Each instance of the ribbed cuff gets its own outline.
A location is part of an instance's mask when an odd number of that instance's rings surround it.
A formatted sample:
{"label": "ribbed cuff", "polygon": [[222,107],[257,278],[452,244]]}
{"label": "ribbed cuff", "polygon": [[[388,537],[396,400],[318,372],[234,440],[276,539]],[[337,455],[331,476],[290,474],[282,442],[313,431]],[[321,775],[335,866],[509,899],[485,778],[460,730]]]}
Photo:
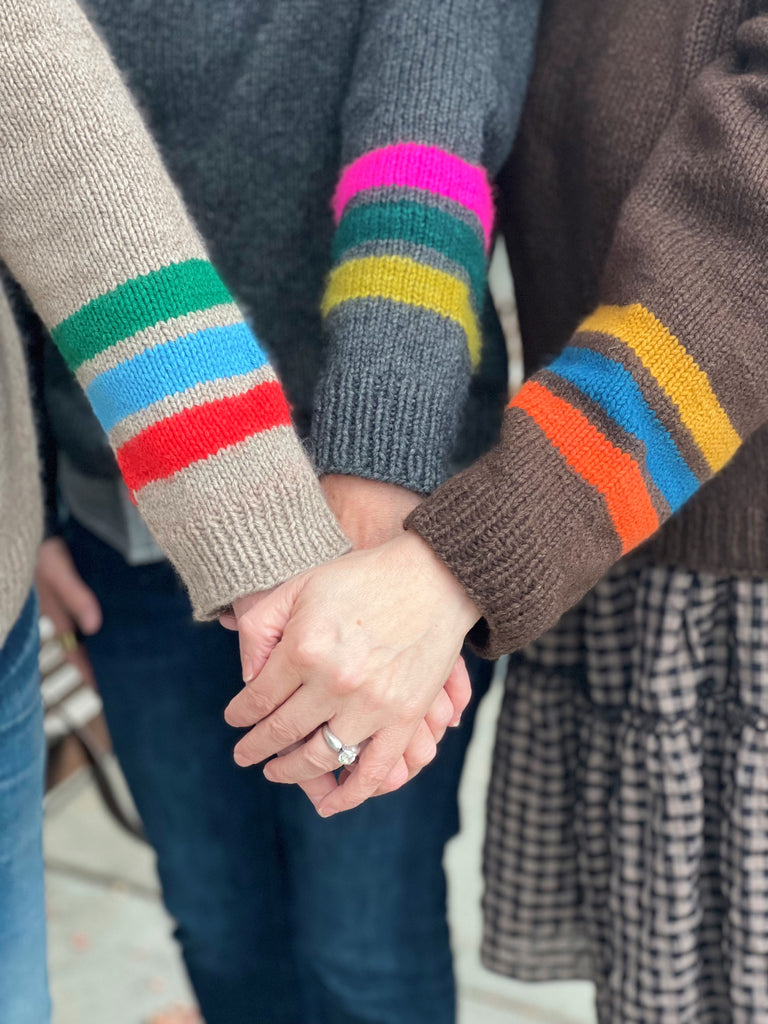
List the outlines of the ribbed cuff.
{"label": "ribbed cuff", "polygon": [[576,603],[620,556],[621,549],[606,513],[602,497],[576,477],[531,419],[518,409],[509,409],[505,416],[502,443],[464,472],[451,479],[410,514],[404,525],[418,533],[452,572],[484,616],[467,637],[472,647],[484,657],[494,658],[523,647],[553,626],[565,611]]}
{"label": "ribbed cuff", "polygon": [[316,393],[312,430],[313,460],[318,472],[360,476],[401,486],[422,494],[432,493],[448,476],[448,463],[454,447],[469,380],[469,360],[461,328],[429,311],[371,299],[340,308],[329,319],[329,328],[337,341],[339,354],[323,376]]}
{"label": "ribbed cuff", "polygon": [[139,508],[158,542],[188,587],[195,617],[201,620],[214,619],[238,597],[272,588],[290,578],[345,553],[351,547],[322,496],[319,484],[295,437],[290,430],[273,430],[192,466],[169,481],[147,486],[139,495]]}

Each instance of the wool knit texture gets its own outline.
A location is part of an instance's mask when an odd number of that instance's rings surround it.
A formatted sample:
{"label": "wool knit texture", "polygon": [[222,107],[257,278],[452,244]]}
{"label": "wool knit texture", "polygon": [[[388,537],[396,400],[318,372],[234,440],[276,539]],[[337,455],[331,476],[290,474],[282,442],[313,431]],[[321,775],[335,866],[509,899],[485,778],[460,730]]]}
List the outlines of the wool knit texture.
{"label": "wool knit texture", "polygon": [[409,522],[451,567],[485,615],[474,637],[487,654],[519,648],[545,631],[622,556],[657,534],[648,556],[721,575],[768,572],[768,450],[763,426],[768,418],[768,364],[765,341],[768,304],[768,18],[755,3],[691,0],[670,4],[657,0],[550,0],[545,4],[538,58],[517,150],[504,176],[502,207],[517,288],[529,378],[506,412],[501,445],[416,510]]}
{"label": "wool knit texture", "polygon": [[[344,551],[348,545],[321,496],[316,478],[292,429],[287,402],[263,352],[215,270],[104,47],[75,3],[68,0],[3,1],[0,5],[0,34],[4,64],[0,85],[0,255],[23,286],[79,380],[110,439],[125,480],[151,530],[186,582],[198,617],[212,617],[236,597],[267,587]],[[11,626],[10,607],[20,607],[32,576],[10,564],[18,537],[29,537],[31,523],[39,524],[39,500],[27,504],[31,460],[26,414],[14,413],[25,390],[12,353],[1,406],[15,416],[1,440],[3,531],[14,543],[2,545],[0,577],[13,594],[0,609],[0,634]],[[5,329],[2,347],[17,350],[18,338]],[[24,550],[28,563],[34,555],[34,539]]]}
{"label": "wool knit texture", "polygon": [[[170,170],[226,281],[263,340],[290,398],[294,422],[310,439],[315,468],[396,483],[425,494],[442,482],[457,457],[470,461],[488,447],[502,417],[506,382],[502,337],[480,329],[478,315],[487,305],[485,270],[493,214],[490,182],[511,148],[530,68],[539,0],[388,0],[269,0],[171,0],[149,6],[145,0],[89,0],[89,11],[136,96]],[[57,437],[71,437],[66,415],[53,412]],[[83,460],[68,441],[68,457],[82,467]]]}

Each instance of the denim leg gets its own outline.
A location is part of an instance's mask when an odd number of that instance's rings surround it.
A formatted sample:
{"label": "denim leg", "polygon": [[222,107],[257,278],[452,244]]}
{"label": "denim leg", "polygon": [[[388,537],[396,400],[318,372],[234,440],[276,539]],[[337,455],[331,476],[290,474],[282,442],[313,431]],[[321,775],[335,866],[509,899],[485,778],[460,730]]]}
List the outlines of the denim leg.
{"label": "denim leg", "polygon": [[459,728],[448,732],[433,763],[403,789],[328,820],[321,820],[302,793],[291,787],[281,788],[281,817],[286,835],[294,889],[293,913],[305,988],[312,996],[305,1024],[450,1024],[455,1020],[455,994],[446,910],[446,886],[442,860],[445,843],[459,830],[457,787],[479,700],[488,688],[494,665],[467,655],[474,696]]}
{"label": "denim leg", "polygon": [[236,636],[213,624],[194,624],[186,596],[167,563],[131,568],[117,553],[74,523],[67,536],[79,571],[98,596],[104,612],[104,626],[87,644],[101,693],[115,749],[157,857],[166,905],[178,924],[177,934],[191,980],[207,1024],[303,1024],[286,911],[288,900],[282,841],[277,829],[277,787],[266,782],[260,771],[242,771],[231,757],[237,734],[223,722],[223,708],[242,685]]}
{"label": "denim leg", "polygon": [[32,595],[0,653],[0,1021],[9,1024],[46,1024],[50,1018],[46,957],[46,929],[42,840],[42,810],[45,752],[38,658],[39,649],[37,601]]}

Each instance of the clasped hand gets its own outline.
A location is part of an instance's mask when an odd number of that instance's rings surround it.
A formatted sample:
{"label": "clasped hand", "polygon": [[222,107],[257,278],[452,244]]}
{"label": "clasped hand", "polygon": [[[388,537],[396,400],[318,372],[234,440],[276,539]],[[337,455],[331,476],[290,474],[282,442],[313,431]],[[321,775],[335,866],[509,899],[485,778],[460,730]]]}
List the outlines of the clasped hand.
{"label": "clasped hand", "polygon": [[[252,728],[235,747],[235,760],[242,765],[255,764],[280,753],[264,767],[265,776],[274,781],[301,785],[321,815],[327,816],[359,805],[369,797],[397,788],[435,757],[436,745],[448,725],[457,722],[470,697],[468,675],[459,654],[465,635],[479,616],[478,610],[442,562],[417,535],[399,530],[397,535],[374,549],[356,551],[287,582],[269,593],[241,599],[235,606],[246,685],[227,707],[226,720],[233,726]],[[365,744],[353,769],[337,781],[338,758],[323,738],[321,727],[325,723],[346,744]]]}

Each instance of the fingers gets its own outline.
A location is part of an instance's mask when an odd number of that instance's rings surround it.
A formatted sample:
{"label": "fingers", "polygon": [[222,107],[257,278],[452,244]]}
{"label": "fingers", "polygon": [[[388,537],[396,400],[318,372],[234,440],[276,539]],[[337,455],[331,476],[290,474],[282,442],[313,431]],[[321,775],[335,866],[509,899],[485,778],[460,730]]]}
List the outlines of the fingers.
{"label": "fingers", "polygon": [[87,635],[93,635],[98,632],[101,627],[103,618],[100,604],[94,593],[83,581],[72,565],[72,574],[64,583],[65,589],[59,591],[61,597],[82,634]]}
{"label": "fingers", "polygon": [[[413,776],[409,770],[404,757],[398,760],[394,767],[390,772],[388,777],[373,796],[382,796],[402,788]],[[414,774],[418,774],[418,770]]]}
{"label": "fingers", "polygon": [[[327,744],[319,728],[304,744],[297,746],[294,750],[271,761],[264,767],[264,775],[270,781],[287,784],[300,783],[316,807],[325,796],[336,788],[336,780],[332,773],[339,768],[338,756]],[[378,787],[374,795],[380,795],[397,790],[435,758],[437,747],[434,735],[426,722],[422,720],[409,742],[402,757],[396,760],[385,779]],[[319,786],[309,789],[306,785],[312,781],[324,780]],[[348,776],[352,775],[358,769],[356,764],[349,769]],[[341,783],[347,785],[347,773]],[[334,779],[334,784],[330,785],[329,776]]]}
{"label": "fingers", "polygon": [[50,538],[41,545],[36,572],[36,581],[40,595],[41,609],[54,623],[59,633],[72,630],[73,623],[84,635],[94,635],[101,627],[103,618],[99,602],[93,591],[87,586],[78,572],[66,545],[61,538]]}
{"label": "fingers", "polygon": [[[298,577],[271,591],[265,591],[237,599],[232,603],[238,628],[243,681],[248,682],[256,677],[262,671],[275,647],[279,642],[292,613],[293,607],[303,585],[304,577]],[[228,620],[226,615],[221,618]]]}
{"label": "fingers", "polygon": [[[243,766],[259,763],[310,735],[324,722],[330,713],[331,706],[318,702],[317,695],[309,693],[305,687],[298,686],[280,706],[262,718],[236,745],[234,755],[236,763]],[[260,691],[264,674],[269,671],[269,666],[256,682],[249,685],[233,700],[224,715],[230,724],[239,724],[232,719],[238,717],[231,712],[232,705],[243,697],[243,693],[249,693],[250,707],[264,705],[265,696]],[[293,763],[297,759],[306,758],[307,744],[302,744],[297,750],[284,756],[279,762]],[[301,778],[312,778],[333,769],[333,760],[326,759],[319,767]],[[298,684],[298,676],[293,674],[285,685],[288,690]],[[272,686],[267,703],[275,697],[276,688]],[[327,753],[333,755],[320,736]],[[269,678],[277,674],[274,670]]]}
{"label": "fingers", "polygon": [[84,582],[77,571],[68,549],[61,538],[50,538],[41,545],[35,576],[40,602],[41,612],[51,620],[64,650],[64,659],[75,667],[86,684],[95,688],[95,678],[86,652],[75,636],[78,630],[84,635],[92,635],[100,629],[102,622],[102,614],[99,602],[94,593]]}
{"label": "fingers", "polygon": [[383,729],[372,737],[370,742],[362,752],[353,772],[347,775],[342,785],[326,795],[317,806],[318,812],[323,818],[358,806],[374,795],[385,785],[414,733],[414,728],[392,727]]}
{"label": "fingers", "polygon": [[444,686],[444,690],[452,702],[454,709],[454,715],[449,724],[453,727],[458,726],[462,715],[469,703],[472,695],[471,684],[464,660],[460,655]]}
{"label": "fingers", "polygon": [[425,721],[436,743],[440,742],[444,735],[447,728],[455,717],[455,709],[452,701],[444,689],[436,697],[425,717]]}
{"label": "fingers", "polygon": [[264,775],[270,781],[284,783],[304,783],[323,776],[338,770],[340,766],[337,753],[330,749],[323,736],[322,728],[318,728],[306,741],[289,754],[277,758],[269,762],[264,769]]}
{"label": "fingers", "polygon": [[316,808],[326,796],[335,790],[339,784],[334,773],[330,772],[318,777],[298,784]]}
{"label": "fingers", "polygon": [[421,721],[404,751],[403,756],[410,777],[419,771],[433,760],[437,751],[437,741],[426,721]]}

